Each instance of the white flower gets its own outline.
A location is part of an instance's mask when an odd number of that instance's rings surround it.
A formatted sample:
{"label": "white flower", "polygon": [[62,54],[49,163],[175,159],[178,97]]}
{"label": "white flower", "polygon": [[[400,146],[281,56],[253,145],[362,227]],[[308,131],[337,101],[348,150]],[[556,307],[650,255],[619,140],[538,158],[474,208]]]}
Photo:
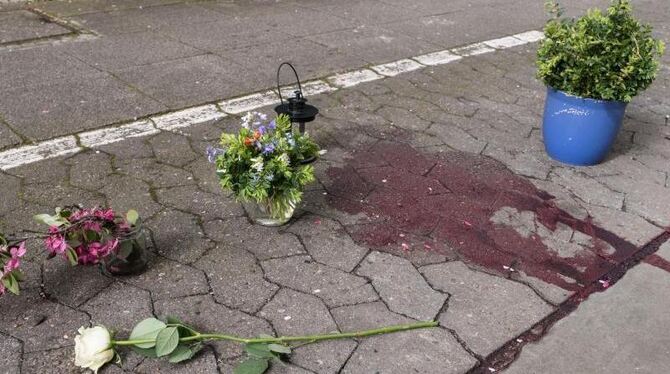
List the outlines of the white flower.
{"label": "white flower", "polygon": [[263,157],[261,156],[257,156],[259,157],[253,158],[251,159],[252,163],[251,167],[257,171],[258,173],[262,172],[264,164],[263,163]]}
{"label": "white flower", "polygon": [[255,116],[252,112],[247,112],[242,118],[242,122],[241,126],[244,128],[249,129],[250,127],[250,125]]}
{"label": "white flower", "polygon": [[319,150],[318,153],[320,155],[325,155],[327,152],[327,150],[323,149],[325,150]]}
{"label": "white flower", "polygon": [[290,159],[287,153],[283,153],[278,157],[278,161],[279,160],[287,164],[291,163],[290,162]]}
{"label": "white flower", "polygon": [[82,327],[78,330],[78,334],[75,338],[75,365],[93,370],[96,373],[104,365],[112,360],[115,355],[111,341],[111,336],[108,330],[101,326],[96,326],[91,328]]}

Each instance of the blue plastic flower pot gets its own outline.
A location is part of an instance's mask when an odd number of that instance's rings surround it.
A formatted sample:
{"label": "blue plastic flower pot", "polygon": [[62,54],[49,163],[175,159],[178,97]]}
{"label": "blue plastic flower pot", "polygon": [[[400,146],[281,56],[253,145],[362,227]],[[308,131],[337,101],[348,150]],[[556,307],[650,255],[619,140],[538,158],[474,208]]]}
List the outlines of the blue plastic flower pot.
{"label": "blue plastic flower pot", "polygon": [[584,166],[597,164],[604,160],[616,139],[623,120],[627,102],[597,100],[574,96],[552,88],[548,88],[543,119],[543,138],[547,154],[554,159],[568,164]]}

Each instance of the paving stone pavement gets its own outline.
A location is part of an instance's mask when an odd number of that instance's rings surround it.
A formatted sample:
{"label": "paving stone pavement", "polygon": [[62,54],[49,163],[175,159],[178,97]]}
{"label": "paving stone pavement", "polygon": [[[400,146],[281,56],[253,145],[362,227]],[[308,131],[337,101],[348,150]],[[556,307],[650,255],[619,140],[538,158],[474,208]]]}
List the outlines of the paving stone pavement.
{"label": "paving stone pavement", "polygon": [[[239,118],[233,116],[210,124],[128,140],[57,159],[27,165],[1,173],[0,226],[4,232],[41,229],[30,217],[64,204],[110,204],[117,209],[137,208],[151,233],[151,268],[137,277],[106,278],[93,269],[70,268],[60,259],[46,260],[36,239],[28,243],[35,250],[24,263],[28,272],[22,296],[0,298],[0,362],[8,372],[79,372],[72,364],[72,338],[78,326],[98,323],[117,328],[123,337],[137,320],[150,316],[178,315],[199,328],[248,335],[341,331],[433,318],[442,322],[439,328],[299,348],[290,366],[272,368],[271,373],[446,373],[487,372],[486,357],[549,315],[573,294],[586,291],[666,229],[670,215],[668,169],[670,127],[663,122],[669,107],[670,70],[665,65],[656,83],[629,106],[623,131],[611,156],[601,166],[574,169],[549,160],[543,151],[539,126],[545,90],[534,78],[532,45],[474,57],[309,98],[323,113],[308,129],[328,153],[316,165],[318,182],[311,186],[297,215],[286,227],[264,228],[251,225],[233,198],[218,189],[216,177],[204,154],[205,145],[214,143],[220,131],[234,129]],[[122,367],[111,365],[101,372],[228,372],[240,358],[240,346],[213,342],[190,364],[173,366],[129,355]],[[596,297],[634,293],[645,298],[638,288],[625,292],[625,280]],[[79,3],[86,17],[94,17],[105,2]],[[666,271],[647,264],[632,268],[642,278]],[[382,17],[361,7],[356,17]],[[570,340],[583,338],[572,327]],[[389,7],[387,17],[401,17]],[[667,353],[656,360],[666,366]],[[667,256],[667,243],[658,256]]]}
{"label": "paving stone pavement", "polygon": [[[490,1],[480,0],[435,1],[323,0],[182,1],[178,0],[122,0],[110,1],[88,0],[0,2],[0,86],[4,94],[0,107],[0,149],[129,121],[135,118],[237,96],[275,86],[275,71],[280,61],[293,61],[305,80],[369,65],[382,63],[540,28],[546,18],[542,2],[531,0]],[[640,1],[641,12],[661,27],[668,14],[659,0]],[[605,6],[608,0],[564,0],[569,14],[576,14],[591,6]]]}

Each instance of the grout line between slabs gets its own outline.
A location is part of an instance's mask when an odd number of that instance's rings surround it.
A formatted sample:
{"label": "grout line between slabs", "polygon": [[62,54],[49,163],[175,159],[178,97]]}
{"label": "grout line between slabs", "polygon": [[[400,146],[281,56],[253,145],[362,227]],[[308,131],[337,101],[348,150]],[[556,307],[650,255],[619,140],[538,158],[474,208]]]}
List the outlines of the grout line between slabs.
{"label": "grout line between slabs", "polygon": [[[139,120],[42,141],[35,144],[21,146],[0,152],[0,170],[7,170],[48,159],[74,154],[89,148],[94,148],[122,141],[126,139],[151,135],[164,131],[172,131],[176,129],[197,125],[278,103],[279,99],[274,90],[265,90],[216,102],[147,117]],[[519,46],[539,41],[543,38],[543,32],[532,30],[526,32],[471,44],[464,46],[401,59],[368,67],[351,70],[347,72],[305,82],[302,86],[305,95],[309,96],[336,91],[363,83],[395,76],[432,66],[447,64],[468,57]],[[285,89],[290,92],[290,87]]]}

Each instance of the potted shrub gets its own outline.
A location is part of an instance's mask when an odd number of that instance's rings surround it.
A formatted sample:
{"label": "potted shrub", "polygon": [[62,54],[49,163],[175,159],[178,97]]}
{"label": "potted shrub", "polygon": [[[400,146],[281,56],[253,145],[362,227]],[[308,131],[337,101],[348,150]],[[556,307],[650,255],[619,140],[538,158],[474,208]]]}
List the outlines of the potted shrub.
{"label": "potted shrub", "polygon": [[250,218],[256,223],[267,226],[279,226],[289,221],[297,204],[301,201],[304,187],[315,179],[313,167],[307,164],[307,160],[314,160],[320,152],[318,146],[307,134],[293,133],[291,122],[288,116],[282,114],[269,122],[265,114],[254,112],[243,116],[240,131],[236,134],[223,134],[220,143],[223,148],[208,147],[207,153],[209,161],[215,163],[222,188],[232,191],[237,200],[242,203]]}
{"label": "potted shrub", "polygon": [[124,216],[119,216],[111,209],[95,207],[90,209],[85,209],[78,207],[57,208],[54,215],[40,214],[35,216],[35,220],[50,226],[44,242],[50,258],[61,255],[69,261],[71,265],[99,265],[103,272],[110,275],[129,275],[141,273],[147,266],[146,247],[146,238],[138,214],[135,210],[131,210]]}
{"label": "potted shrub", "polygon": [[556,160],[575,165],[595,165],[604,159],[615,140],[622,122],[627,104],[640,92],[648,87],[654,79],[659,68],[658,60],[664,49],[663,43],[651,37],[651,26],[640,23],[632,14],[629,0],[614,0],[605,13],[595,8],[579,19],[563,19],[559,5],[552,1],[548,4],[554,17],[547,24],[544,30],[546,38],[540,44],[537,57],[538,76],[547,87],[543,124],[543,137],[547,153]]}

